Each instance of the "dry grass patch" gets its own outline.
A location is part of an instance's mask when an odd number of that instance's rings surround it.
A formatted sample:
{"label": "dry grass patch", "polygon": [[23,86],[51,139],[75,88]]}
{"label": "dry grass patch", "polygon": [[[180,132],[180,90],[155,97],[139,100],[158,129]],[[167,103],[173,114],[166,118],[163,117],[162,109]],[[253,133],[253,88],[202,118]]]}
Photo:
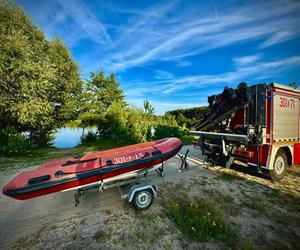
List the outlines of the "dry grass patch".
{"label": "dry grass patch", "polygon": [[221,173],[217,175],[216,179],[224,181],[229,181],[240,180],[244,180],[244,178],[240,176],[239,176],[237,172],[227,173],[223,172],[219,172]]}
{"label": "dry grass patch", "polygon": [[300,177],[300,166],[299,165],[297,166],[293,166],[289,168],[288,169],[288,173],[294,176],[299,177]]}

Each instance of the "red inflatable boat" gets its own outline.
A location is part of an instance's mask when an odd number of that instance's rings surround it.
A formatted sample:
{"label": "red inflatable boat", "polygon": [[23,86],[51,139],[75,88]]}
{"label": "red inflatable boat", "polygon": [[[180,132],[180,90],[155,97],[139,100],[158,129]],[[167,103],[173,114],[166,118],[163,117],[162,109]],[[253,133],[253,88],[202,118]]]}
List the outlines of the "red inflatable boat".
{"label": "red inflatable boat", "polygon": [[20,174],[3,187],[3,193],[8,196],[21,200],[29,199],[40,196],[56,192],[69,190],[78,188],[89,184],[103,182],[115,178],[124,176],[125,179],[128,173],[132,173],[147,169],[163,162],[176,155],[182,147],[182,142],[176,138],[167,138],[156,141],[142,143],[115,149],[86,154],[81,157],[64,158],[59,160],[46,162],[37,169],[25,172]]}

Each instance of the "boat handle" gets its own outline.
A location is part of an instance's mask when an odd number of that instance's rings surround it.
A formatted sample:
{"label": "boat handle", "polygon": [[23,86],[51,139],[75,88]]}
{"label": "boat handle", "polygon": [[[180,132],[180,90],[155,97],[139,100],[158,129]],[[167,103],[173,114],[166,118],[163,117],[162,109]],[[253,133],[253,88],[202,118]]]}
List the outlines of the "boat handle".
{"label": "boat handle", "polygon": [[49,175],[45,175],[43,176],[35,177],[28,180],[28,183],[29,185],[43,182],[48,180],[52,177]]}

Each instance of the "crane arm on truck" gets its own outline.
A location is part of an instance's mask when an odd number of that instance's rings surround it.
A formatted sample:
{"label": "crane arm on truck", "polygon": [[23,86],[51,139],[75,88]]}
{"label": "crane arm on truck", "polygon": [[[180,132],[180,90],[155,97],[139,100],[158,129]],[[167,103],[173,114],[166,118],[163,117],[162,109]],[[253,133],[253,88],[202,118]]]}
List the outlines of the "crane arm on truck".
{"label": "crane arm on truck", "polygon": [[213,129],[215,125],[226,119],[230,118],[237,110],[246,105],[251,101],[251,94],[249,89],[246,83],[242,82],[239,85],[237,89],[235,90],[231,88],[226,87],[222,93],[218,95],[215,95],[208,97],[209,107],[209,111],[207,115],[202,114],[199,118],[195,125],[195,129],[198,131],[202,130],[201,131],[209,129]]}

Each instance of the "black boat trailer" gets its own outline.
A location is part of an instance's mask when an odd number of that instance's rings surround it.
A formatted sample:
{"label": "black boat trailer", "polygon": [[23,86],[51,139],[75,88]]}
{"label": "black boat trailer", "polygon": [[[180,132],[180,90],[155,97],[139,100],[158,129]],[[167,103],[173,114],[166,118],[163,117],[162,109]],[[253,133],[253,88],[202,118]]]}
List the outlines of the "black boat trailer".
{"label": "black boat trailer", "polygon": [[[74,195],[74,201],[75,207],[79,205],[80,201],[80,197],[87,193],[88,190],[97,189],[102,192],[105,188],[106,189],[117,187],[121,197],[121,200],[124,200],[124,207],[126,210],[131,203],[136,210],[143,210],[147,209],[152,205],[154,198],[158,193],[158,188],[153,184],[147,183],[147,177],[150,172],[156,171],[163,180],[164,184],[164,167],[165,161],[161,165],[150,169],[143,170],[139,173],[126,180],[121,181],[119,180],[113,181],[108,183],[104,183],[103,181],[87,186],[76,189]],[[187,161],[186,161],[189,151],[188,149],[184,155],[178,154],[177,155],[181,160],[181,165],[177,172],[186,171],[189,167]],[[122,187],[127,185],[132,185],[128,192],[123,193]]]}

